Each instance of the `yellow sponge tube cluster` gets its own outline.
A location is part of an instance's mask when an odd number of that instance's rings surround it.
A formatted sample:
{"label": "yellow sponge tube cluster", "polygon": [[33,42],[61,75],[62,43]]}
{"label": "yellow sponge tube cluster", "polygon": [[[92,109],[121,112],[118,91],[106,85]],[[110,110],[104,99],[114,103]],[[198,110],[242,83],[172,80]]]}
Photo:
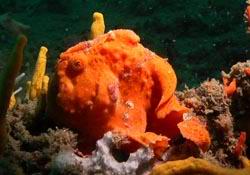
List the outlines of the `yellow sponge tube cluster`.
{"label": "yellow sponge tube cluster", "polygon": [[42,85],[42,89],[41,93],[43,94],[47,94],[48,90],[49,78],[50,77],[46,75],[44,76],[43,77]]}
{"label": "yellow sponge tube cluster", "polygon": [[[47,58],[46,53],[47,55],[48,50],[46,47],[42,46],[40,49],[35,68],[33,76],[31,81],[27,81],[26,94],[26,99],[34,100],[38,98],[41,94],[47,94],[48,88],[49,78],[46,74],[45,76],[46,70]],[[105,30],[105,24],[103,14],[96,11],[93,15],[93,22],[91,26],[91,39],[93,39],[100,35],[104,34]],[[12,94],[9,105],[9,110],[13,109],[16,103],[15,95],[13,94]]]}
{"label": "yellow sponge tube cluster", "polygon": [[16,104],[16,99],[14,93],[12,93],[9,104],[8,110],[12,110],[14,108]]}
{"label": "yellow sponge tube cluster", "polygon": [[93,22],[91,26],[91,32],[90,39],[93,39],[100,35],[104,34],[105,30],[105,26],[103,14],[98,12],[95,12],[93,15]]}
{"label": "yellow sponge tube cluster", "polygon": [[48,49],[46,47],[42,46],[40,49],[40,50],[37,61],[34,73],[32,79],[30,87],[29,97],[32,101],[33,100],[40,96],[42,89],[43,85],[43,81],[45,74],[46,70],[47,58],[46,53],[47,55]]}

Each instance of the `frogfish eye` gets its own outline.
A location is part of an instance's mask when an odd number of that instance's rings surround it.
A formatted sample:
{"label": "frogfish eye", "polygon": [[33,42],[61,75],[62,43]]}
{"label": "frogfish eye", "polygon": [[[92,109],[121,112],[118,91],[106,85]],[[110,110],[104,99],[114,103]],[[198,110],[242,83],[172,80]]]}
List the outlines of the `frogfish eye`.
{"label": "frogfish eye", "polygon": [[78,58],[74,58],[70,60],[69,63],[68,68],[70,72],[71,73],[75,74],[76,72],[77,74],[82,72],[84,69],[84,63],[82,59]]}

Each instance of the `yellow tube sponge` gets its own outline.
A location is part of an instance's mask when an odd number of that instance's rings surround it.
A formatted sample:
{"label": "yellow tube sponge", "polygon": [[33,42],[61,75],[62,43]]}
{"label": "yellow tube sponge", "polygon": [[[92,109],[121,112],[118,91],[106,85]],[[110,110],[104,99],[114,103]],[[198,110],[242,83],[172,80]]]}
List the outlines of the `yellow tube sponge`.
{"label": "yellow tube sponge", "polygon": [[16,99],[14,93],[12,93],[9,104],[8,110],[13,110],[14,106],[15,108],[16,103]]}
{"label": "yellow tube sponge", "polygon": [[46,70],[47,57],[46,54],[48,50],[46,47],[42,46],[40,49],[40,50],[37,61],[34,73],[32,78],[30,92],[30,99],[33,100],[38,97],[41,93],[42,87],[43,78]]}
{"label": "yellow tube sponge", "polygon": [[239,158],[244,168],[246,168],[250,167],[250,161],[247,157],[241,156]]}
{"label": "yellow tube sponge", "polygon": [[32,81],[27,81],[26,84],[26,92],[25,99],[30,99],[30,97],[28,96],[30,96],[31,82]]}
{"label": "yellow tube sponge", "polygon": [[46,75],[43,77],[42,86],[42,94],[47,94],[48,90],[49,78],[50,77]]}
{"label": "yellow tube sponge", "polygon": [[215,165],[211,163],[206,160],[197,158],[190,157],[190,158],[183,160],[171,161],[155,166],[152,171],[150,175],[188,175],[195,175],[199,174],[206,175],[236,175],[234,174],[241,175],[249,175],[250,173],[250,167],[246,167],[242,169],[228,168],[224,168],[217,165]]}
{"label": "yellow tube sponge", "polygon": [[93,22],[91,26],[91,33],[90,38],[93,39],[100,35],[104,34],[105,30],[105,26],[103,14],[98,12],[95,12],[93,15]]}
{"label": "yellow tube sponge", "polygon": [[8,110],[13,110],[16,105],[17,99],[16,101],[16,96],[15,95],[22,91],[22,89],[24,88],[20,87],[18,89],[13,92],[10,98]]}

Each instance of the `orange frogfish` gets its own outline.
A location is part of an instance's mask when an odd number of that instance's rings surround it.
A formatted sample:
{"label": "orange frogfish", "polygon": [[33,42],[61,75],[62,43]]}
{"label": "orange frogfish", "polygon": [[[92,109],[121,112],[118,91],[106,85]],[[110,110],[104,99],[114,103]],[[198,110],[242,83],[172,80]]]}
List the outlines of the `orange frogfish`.
{"label": "orange frogfish", "polygon": [[[176,88],[177,80],[176,75],[172,67],[167,61],[148,49],[143,47],[140,43],[140,38],[132,30],[118,29],[99,36],[92,40],[82,42],[68,49],[60,55],[56,68],[56,75],[52,82],[49,94],[49,98],[50,114],[56,122],[63,125],[76,130],[78,132],[82,142],[80,150],[84,151],[94,149],[95,142],[99,139],[108,131],[113,131],[118,132],[126,136],[133,141],[142,145],[151,145],[160,155],[169,145],[168,140],[180,134],[180,130],[177,124],[183,121],[183,114],[189,110],[181,105],[174,94]],[[209,143],[209,139],[205,139],[205,143]]]}

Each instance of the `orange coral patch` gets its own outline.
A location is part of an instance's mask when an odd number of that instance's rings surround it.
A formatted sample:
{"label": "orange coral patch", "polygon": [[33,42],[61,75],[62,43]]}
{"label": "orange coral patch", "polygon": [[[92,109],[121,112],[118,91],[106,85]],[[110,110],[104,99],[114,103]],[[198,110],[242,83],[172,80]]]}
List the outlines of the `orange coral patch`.
{"label": "orange coral patch", "polygon": [[198,118],[194,117],[192,117],[192,118],[179,123],[178,126],[183,137],[193,142],[198,146],[204,151],[206,151],[209,147],[211,143],[211,141],[209,133],[204,125]]}
{"label": "orange coral patch", "polygon": [[233,79],[230,83],[228,79],[229,78],[223,77],[224,91],[227,95],[228,96],[232,96],[235,92],[237,88],[237,85],[236,80],[234,77]]}
{"label": "orange coral patch", "polygon": [[242,155],[243,149],[244,151],[246,144],[245,146],[246,138],[246,132],[241,132],[237,143],[235,147],[235,152],[234,152],[237,157],[241,155]]}
{"label": "orange coral patch", "polygon": [[250,67],[248,67],[244,69],[244,73],[248,76],[250,76]]}
{"label": "orange coral patch", "polygon": [[247,6],[246,10],[245,11],[244,16],[246,20],[246,21],[248,24],[249,26],[250,22],[250,6]]}
{"label": "orange coral patch", "polygon": [[128,137],[128,138],[133,144],[127,145],[129,146],[125,148],[131,152],[132,152],[142,146],[149,147],[151,147],[154,151],[154,153],[159,159],[169,146],[169,143],[168,143],[170,139],[166,138],[168,137],[158,135],[152,132],[138,133],[131,133],[129,132],[124,135]]}

